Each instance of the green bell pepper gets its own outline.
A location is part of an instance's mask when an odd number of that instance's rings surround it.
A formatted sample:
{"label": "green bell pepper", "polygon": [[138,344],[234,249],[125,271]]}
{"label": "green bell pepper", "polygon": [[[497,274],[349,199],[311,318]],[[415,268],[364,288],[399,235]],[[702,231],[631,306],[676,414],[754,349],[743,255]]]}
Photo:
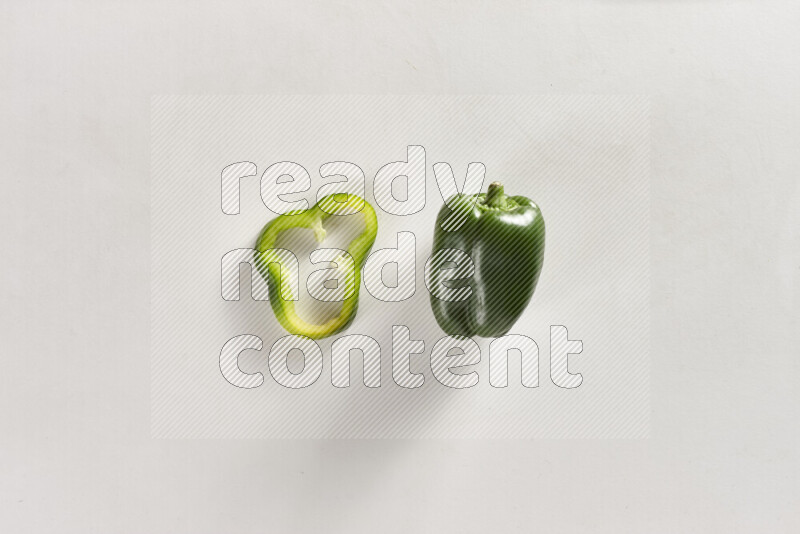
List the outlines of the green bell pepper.
{"label": "green bell pepper", "polygon": [[[467,299],[450,301],[441,299],[431,291],[431,305],[438,324],[448,335],[491,337],[497,337],[507,334],[527,306],[533,294],[542,268],[545,242],[545,223],[539,207],[525,196],[505,196],[502,184],[495,182],[489,185],[487,193],[470,196],[461,194],[451,198],[439,212],[433,245],[433,253],[447,249],[458,249],[470,256],[474,266],[474,274],[470,278],[443,282],[452,289],[467,287],[471,288],[471,294]],[[461,227],[453,231],[447,231],[453,220],[464,221]]]}
{"label": "green bell pepper", "polygon": [[[359,197],[349,194],[346,201],[338,201],[346,194],[340,193],[323,197],[315,206],[307,210],[293,211],[272,220],[263,229],[256,244],[256,264],[261,274],[267,281],[271,306],[280,324],[290,333],[316,339],[331,336],[347,328],[354,319],[357,311],[362,267],[375,240],[378,226],[376,214],[371,205]],[[362,212],[365,222],[365,230],[348,244],[347,253],[352,257],[354,268],[344,272],[345,298],[339,315],[322,324],[308,323],[296,313],[291,287],[292,281],[290,271],[280,250],[273,248],[280,233],[292,228],[307,228],[313,230],[317,242],[322,242],[327,234],[322,224],[331,215],[348,216]],[[340,268],[347,262],[336,260]]]}

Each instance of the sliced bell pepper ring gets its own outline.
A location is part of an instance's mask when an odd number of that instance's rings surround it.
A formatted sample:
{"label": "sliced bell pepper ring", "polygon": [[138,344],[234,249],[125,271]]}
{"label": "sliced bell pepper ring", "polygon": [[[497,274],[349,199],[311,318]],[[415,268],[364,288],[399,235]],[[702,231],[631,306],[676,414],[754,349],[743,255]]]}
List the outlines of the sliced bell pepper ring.
{"label": "sliced bell pepper ring", "polygon": [[[378,226],[376,214],[371,205],[358,196],[347,194],[345,201],[337,200],[346,196],[342,193],[325,196],[313,207],[307,210],[300,210],[281,215],[271,221],[263,228],[256,245],[256,263],[261,274],[267,281],[271,306],[280,324],[290,333],[316,339],[331,336],[347,328],[355,318],[357,311],[362,267],[375,240]],[[296,313],[294,300],[298,297],[292,291],[293,280],[286,262],[286,253],[274,247],[279,235],[284,231],[296,228],[307,228],[313,230],[316,240],[320,243],[325,239],[326,231],[323,226],[323,221],[332,216],[352,216],[358,213],[364,214],[365,230],[349,243],[347,251],[353,262],[340,257],[335,262],[342,271],[344,278],[344,298],[340,314],[322,324],[308,323]],[[353,269],[343,269],[350,265]]]}

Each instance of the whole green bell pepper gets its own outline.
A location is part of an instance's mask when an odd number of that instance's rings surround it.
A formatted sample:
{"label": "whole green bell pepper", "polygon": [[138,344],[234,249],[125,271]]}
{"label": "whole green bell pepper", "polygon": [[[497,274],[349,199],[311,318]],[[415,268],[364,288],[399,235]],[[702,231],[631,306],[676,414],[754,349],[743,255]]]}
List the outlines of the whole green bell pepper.
{"label": "whole green bell pepper", "polygon": [[[447,334],[462,336],[498,337],[506,334],[513,326],[528,304],[534,292],[542,268],[545,244],[545,223],[539,207],[525,196],[505,196],[502,184],[495,182],[489,185],[488,193],[475,195],[456,195],[440,210],[434,235],[433,250],[434,258],[438,251],[446,251],[441,255],[446,259],[448,249],[459,249],[471,257],[475,273],[469,278],[447,282],[449,288],[469,287],[472,295],[462,300],[442,300],[432,290],[431,305],[437,322]],[[453,220],[464,221],[455,231],[447,231]]]}
{"label": "whole green bell pepper", "polygon": [[[290,212],[275,218],[264,227],[257,241],[256,250],[256,264],[261,274],[267,281],[271,306],[280,324],[290,333],[315,339],[331,336],[347,328],[356,316],[361,278],[361,269],[376,238],[378,225],[375,212],[371,205],[359,197],[349,194],[344,201],[336,200],[346,195],[341,193],[324,197],[313,208]],[[322,224],[331,215],[351,216],[357,213],[364,214],[365,230],[349,243],[347,251],[353,262],[343,261],[341,257],[336,262],[339,267],[349,264],[351,269],[343,271],[344,285],[346,289],[340,314],[322,324],[309,323],[301,318],[296,312],[291,289],[292,282],[290,270],[279,250],[274,247],[280,232],[295,228],[307,228],[313,230],[317,242],[322,242],[327,234]]]}

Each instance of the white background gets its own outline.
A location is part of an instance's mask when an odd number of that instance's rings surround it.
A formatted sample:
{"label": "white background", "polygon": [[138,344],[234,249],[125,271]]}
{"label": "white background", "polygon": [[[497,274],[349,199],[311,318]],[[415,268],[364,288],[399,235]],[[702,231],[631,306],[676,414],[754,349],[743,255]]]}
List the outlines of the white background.
{"label": "white background", "polygon": [[[797,532],[800,528],[798,493],[798,270],[799,78],[800,10],[796,2],[645,1],[545,2],[428,2],[380,4],[277,2],[8,2],[0,6],[0,151],[3,168],[3,241],[2,372],[0,376],[0,532],[532,532]],[[634,93],[652,96],[651,345],[652,439],[630,441],[162,441],[149,439],[149,96],[161,93],[237,94],[242,93]]]}
{"label": "white background", "polygon": [[[649,375],[649,106],[646,98],[626,96],[369,96],[291,96],[263,97],[155,97],[152,126],[151,272],[152,434],[159,438],[645,438],[650,430]],[[373,250],[396,248],[400,231],[414,235],[415,251],[402,253],[402,277],[416,283],[412,296],[396,303],[373,297],[362,282],[357,316],[346,332],[316,341],[323,354],[323,372],[313,384],[299,390],[278,386],[269,370],[268,359],[273,343],[287,334],[275,318],[268,302],[252,300],[247,269],[235,269],[242,286],[239,301],[223,301],[220,280],[221,258],[232,249],[253,247],[265,223],[274,217],[260,197],[260,177],[271,163],[287,159],[303,166],[310,175],[310,191],[285,196],[315,204],[323,181],[318,170],[325,162],[339,159],[357,163],[367,179],[359,194],[374,206],[379,228]],[[485,164],[484,191],[492,180],[501,180],[508,195],[528,195],[540,206],[547,226],[545,262],[533,299],[509,332],[535,340],[539,348],[539,388],[522,387],[520,355],[509,357],[508,388],[490,387],[489,340],[476,338],[481,354],[479,363],[461,371],[478,373],[478,385],[459,391],[440,385],[431,372],[433,345],[445,336],[433,314],[423,271],[431,254],[436,217],[444,201],[432,170],[435,162],[448,162],[460,187],[464,182],[468,163],[475,161]],[[406,160],[408,143],[425,147],[425,172],[415,177],[410,187],[424,193],[424,208],[406,216],[387,213],[374,198],[374,178],[380,168],[396,159]],[[363,228],[363,216],[325,220],[331,235],[318,245],[310,229],[284,233],[275,246],[290,248],[300,260],[298,313],[305,318],[318,302],[310,300],[305,282],[313,269],[308,254],[317,247],[345,247]],[[382,382],[379,391],[363,386],[362,356],[352,357],[351,388],[332,387],[331,347],[335,340],[354,334],[370,336],[381,346]],[[265,382],[255,390],[235,388],[221,376],[220,350],[229,339],[245,334],[263,340],[262,351],[244,351],[237,363],[247,373],[261,372]],[[563,389],[552,382],[550,325],[566,325],[571,338],[583,342],[583,350],[569,357],[569,372],[584,375],[580,388]],[[405,366],[424,377],[418,390],[398,387],[392,377],[392,325],[409,327],[410,338],[424,342],[424,352],[410,357]],[[259,168],[252,177],[239,179],[240,213],[226,216],[220,208],[222,168],[248,158]],[[291,355],[294,370],[303,369],[303,355]],[[407,198],[405,178],[396,186],[398,198]],[[387,283],[394,284],[399,275],[387,267]]]}

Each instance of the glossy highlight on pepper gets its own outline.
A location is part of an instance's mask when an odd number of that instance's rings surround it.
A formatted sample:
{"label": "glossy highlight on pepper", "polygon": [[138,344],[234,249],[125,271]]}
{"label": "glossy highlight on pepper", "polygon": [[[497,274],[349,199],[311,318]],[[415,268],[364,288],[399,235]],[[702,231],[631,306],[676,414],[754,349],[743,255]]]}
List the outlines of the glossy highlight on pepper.
{"label": "glossy highlight on pepper", "polygon": [[[452,288],[469,287],[472,295],[462,300],[443,300],[431,293],[431,306],[439,326],[449,335],[463,336],[500,337],[508,333],[530,302],[540,275],[544,259],[545,231],[544,219],[538,206],[525,196],[506,196],[502,183],[493,182],[486,193],[475,195],[456,195],[439,211],[434,235],[433,254],[448,249],[460,250],[470,256],[475,269],[471,277],[448,282]],[[457,221],[462,225],[453,230],[453,221]]]}
{"label": "glossy highlight on pepper", "polygon": [[[370,204],[358,196],[347,194],[345,201],[340,201],[346,195],[342,193],[325,196],[311,209],[295,211],[276,217],[263,228],[256,245],[256,265],[268,284],[271,307],[281,325],[290,333],[316,339],[331,336],[347,328],[356,316],[361,278],[361,269],[376,238],[378,225],[376,213]],[[345,295],[339,315],[321,324],[307,322],[296,313],[294,300],[290,300],[291,275],[279,252],[274,247],[279,235],[286,230],[297,228],[307,228],[313,231],[317,242],[322,242],[327,234],[322,223],[331,216],[352,216],[363,214],[365,225],[364,231],[350,242],[346,250],[353,260],[354,268],[343,272]],[[344,262],[337,262],[340,268]]]}

